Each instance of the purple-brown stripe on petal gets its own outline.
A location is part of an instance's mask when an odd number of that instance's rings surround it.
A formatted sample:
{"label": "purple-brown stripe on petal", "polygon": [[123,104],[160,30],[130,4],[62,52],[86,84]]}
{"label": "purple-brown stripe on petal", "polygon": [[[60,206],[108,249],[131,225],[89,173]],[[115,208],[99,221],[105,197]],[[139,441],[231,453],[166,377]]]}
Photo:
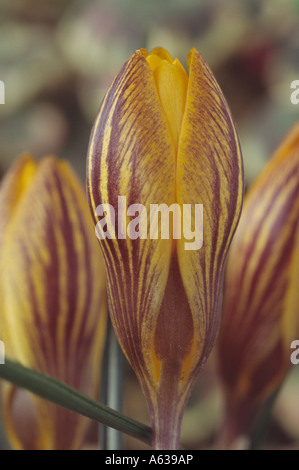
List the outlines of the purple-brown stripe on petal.
{"label": "purple-brown stripe on petal", "polygon": [[[4,293],[4,310],[9,334],[7,348],[10,356],[30,367],[57,378],[86,394],[94,396],[98,385],[98,371],[105,330],[106,304],[104,267],[95,237],[92,222],[83,190],[68,165],[48,156],[36,165],[36,171],[23,193],[17,208],[11,216],[5,231],[10,232],[2,247],[1,267],[5,272],[0,283]],[[82,445],[87,423],[83,418],[50,404],[46,404],[39,399],[34,399],[40,430],[40,441],[31,443],[33,448],[64,449],[78,448]],[[11,431],[16,426],[14,410],[7,413]],[[18,436],[17,431],[11,437],[16,447],[22,447],[22,436]],[[15,406],[14,393],[10,390],[11,406]]]}
{"label": "purple-brown stripe on petal", "polygon": [[[227,417],[227,425],[235,419],[235,426],[241,433],[251,419],[253,410],[278,387],[290,367],[289,348],[284,337],[285,329],[290,330],[287,324],[294,325],[298,312],[294,309],[295,301],[288,305],[287,300],[294,287],[292,280],[294,259],[297,248],[299,211],[299,149],[297,144],[299,127],[297,127],[286,139],[254,184],[246,197],[242,217],[230,252],[227,269],[224,309],[218,347],[219,369],[226,395],[227,406],[230,411],[231,418]],[[242,423],[236,418],[242,409]]]}
{"label": "purple-brown stripe on petal", "polygon": [[[154,430],[154,447],[159,448],[177,448],[180,424],[184,407],[196,374],[211,350],[219,324],[223,270],[226,254],[240,214],[243,189],[242,161],[236,131],[225,100],[212,74],[199,54],[194,50],[191,55],[189,86],[186,74],[177,63],[169,63],[169,71],[165,72],[171,57],[161,49],[155,49],[151,58],[145,51],[136,51],[124,66],[105,97],[90,138],[87,167],[87,189],[91,211],[96,222],[95,212],[98,204],[112,204],[118,221],[118,196],[125,196],[127,206],[137,203],[145,206],[147,215],[150,215],[150,204],[178,204],[182,211],[184,204],[204,204],[204,247],[191,252],[184,249],[185,240],[157,239],[130,239],[107,239],[100,241],[107,271],[109,304],[113,324],[122,347],[140,381],[148,402]],[[179,105],[181,114],[187,85],[187,98],[178,147],[176,143],[176,126],[183,114],[176,120],[173,102]],[[159,77],[176,77],[180,86],[180,95],[176,101],[174,86],[169,93],[165,83],[159,87]],[[161,69],[155,74],[156,67],[161,63]],[[131,218],[126,217],[126,225]]]}
{"label": "purple-brown stripe on petal", "polygon": [[183,246],[184,240],[178,242],[179,263],[183,281],[191,308],[196,336],[197,359],[195,365],[199,366],[208,355],[214,343],[220,320],[220,311],[222,296],[222,283],[223,271],[228,249],[240,215],[243,192],[242,158],[237,135],[227,103],[210,69],[197,51],[192,50],[189,59],[189,82],[186,109],[181,133],[178,157],[177,180],[177,199],[182,204],[203,204],[203,245],[200,250],[186,251]]}

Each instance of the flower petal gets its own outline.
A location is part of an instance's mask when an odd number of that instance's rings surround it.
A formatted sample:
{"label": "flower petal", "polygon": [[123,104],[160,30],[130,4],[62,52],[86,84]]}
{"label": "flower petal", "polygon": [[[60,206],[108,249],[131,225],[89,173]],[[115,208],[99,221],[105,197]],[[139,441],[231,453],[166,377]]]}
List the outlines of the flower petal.
{"label": "flower petal", "polygon": [[[5,237],[12,218],[11,214],[16,210],[24,192],[32,179],[36,170],[36,165],[33,159],[28,155],[24,155],[22,158],[18,159],[12,167],[7,175],[1,183],[0,198],[0,250],[3,246]],[[3,315],[0,320],[0,339],[5,340],[7,333],[5,330],[5,319]],[[0,273],[0,287],[1,299],[5,295],[1,291],[2,282],[1,281],[4,272],[1,268]]]}
{"label": "flower petal", "polygon": [[223,320],[219,341],[219,351],[220,371],[227,391],[233,402],[240,403],[244,400],[256,403],[262,400],[279,385],[290,365],[289,352],[290,331],[298,321],[298,287],[292,278],[298,258],[299,183],[299,150],[298,146],[299,126],[288,136],[249,191],[246,197],[242,217],[230,253],[227,270],[227,278]]}
{"label": "flower petal", "polygon": [[[92,133],[89,150],[87,175],[90,206],[95,219],[96,206],[109,203],[116,211],[116,234],[101,240],[107,270],[110,310],[114,327],[120,343],[140,381],[147,398],[153,426],[153,443],[156,448],[178,448],[180,424],[184,407],[196,374],[211,350],[219,324],[221,292],[224,262],[240,213],[242,197],[242,165],[237,137],[226,103],[211,73],[197,52],[192,52],[189,82],[185,72],[178,61],[174,61],[165,50],[158,48],[148,55],[145,50],[137,51],[125,65],[106,95]],[[185,204],[207,204],[204,223],[208,226],[203,253],[185,250],[184,241],[179,239],[180,226],[178,212],[173,215],[174,226],[168,239],[126,239],[126,231],[119,238],[119,222],[118,196],[126,196],[127,205],[138,203],[144,205],[147,214],[151,214],[150,204],[164,204],[168,210],[173,203],[183,216]],[[113,212],[106,207],[109,214],[105,216],[107,225],[113,225]],[[148,236],[152,225],[152,218],[147,220]],[[123,217],[126,229],[128,217]]]}
{"label": "flower petal", "polygon": [[[34,174],[14,209],[2,238],[1,251],[1,289],[3,293],[3,313],[5,317],[6,329],[5,343],[7,355],[29,367],[51,375],[88,394],[94,395],[97,388],[99,360],[105,333],[106,316],[105,307],[105,277],[104,268],[95,238],[90,215],[84,193],[67,163],[61,163],[52,157],[46,157],[37,165]],[[36,398],[42,442],[49,448],[71,448],[79,443],[86,428],[86,422],[79,417]],[[12,403],[17,390],[11,387],[5,397]],[[4,186],[2,194],[2,201],[10,197],[10,189],[7,193]],[[16,187],[21,179],[17,173],[12,189]],[[18,167],[25,169],[28,161],[22,160]],[[72,433],[69,429],[76,429],[76,436]],[[14,411],[10,409],[10,420]]]}
{"label": "flower petal", "polygon": [[[175,201],[175,149],[162,110],[151,71],[142,51],[136,51],[124,66],[107,93],[94,126],[90,141],[87,172],[88,180],[88,194],[93,215],[99,204],[110,203],[115,210],[116,232],[119,228],[118,218],[121,214],[118,208],[118,196],[126,196],[126,206],[136,203],[144,205],[150,215],[150,204],[163,203],[170,205]],[[138,375],[144,379],[149,362],[143,362],[149,356],[154,340],[155,326],[168,276],[172,244],[172,240],[150,239],[149,219],[147,220],[148,238],[135,240],[125,239],[104,239],[101,243],[107,270],[110,310],[113,323],[116,328],[116,333],[129,361]],[[148,375],[156,374],[152,369]],[[125,217],[126,226],[130,219]]]}
{"label": "flower petal", "polygon": [[[194,48],[189,54],[189,82],[186,107],[180,139],[177,167],[176,188],[177,200],[179,204],[203,204],[203,245],[201,249],[193,250],[185,250],[185,239],[178,240],[178,255],[180,270],[193,319],[194,337],[191,357],[194,358],[188,366],[190,374],[194,367],[200,367],[211,351],[219,327],[222,296],[222,282],[224,266],[229,246],[240,216],[243,194],[243,182],[242,159],[237,133],[226,101],[211,71],[199,53]],[[192,212],[192,227],[196,226]]]}

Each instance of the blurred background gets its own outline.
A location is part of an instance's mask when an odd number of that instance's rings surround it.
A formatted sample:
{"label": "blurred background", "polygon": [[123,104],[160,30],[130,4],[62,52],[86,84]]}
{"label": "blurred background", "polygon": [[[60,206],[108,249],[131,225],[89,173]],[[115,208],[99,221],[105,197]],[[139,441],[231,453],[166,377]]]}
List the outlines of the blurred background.
{"label": "blurred background", "polygon": [[[27,0],[0,0],[0,78],[5,84],[5,105],[0,105],[0,176],[4,173],[18,155],[25,151],[39,158],[50,153],[69,160],[84,181],[86,155],[91,128],[102,99],[111,81],[134,50],[143,47],[149,49],[162,45],[185,65],[187,53],[194,46],[200,51],[212,69],[227,99],[239,131],[244,156],[246,180],[248,184],[255,178],[285,133],[299,119],[299,105],[290,104],[291,82],[299,78],[299,0],[153,0],[149,1],[133,0],[53,0],[49,1]],[[197,384],[186,412],[183,425],[182,444],[191,449],[209,447],[221,419],[221,395],[217,386],[213,356]],[[276,404],[274,416],[265,446],[274,447],[295,446],[299,441],[299,387],[297,366],[293,370]],[[143,397],[132,373],[128,369],[125,390],[125,412],[135,419],[148,423],[148,417]],[[126,438],[125,448],[147,448],[137,441]]]}

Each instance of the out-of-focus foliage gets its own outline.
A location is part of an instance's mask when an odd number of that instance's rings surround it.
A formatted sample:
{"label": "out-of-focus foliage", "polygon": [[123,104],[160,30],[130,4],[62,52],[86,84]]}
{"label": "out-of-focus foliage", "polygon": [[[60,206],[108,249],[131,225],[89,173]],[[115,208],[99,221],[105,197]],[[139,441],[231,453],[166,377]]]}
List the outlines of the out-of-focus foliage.
{"label": "out-of-focus foliage", "polygon": [[[211,67],[229,103],[240,134],[245,164],[245,176],[248,184],[254,179],[288,129],[298,120],[299,106],[290,103],[290,82],[299,78],[299,0],[293,0],[87,0],[83,1],[69,0],[0,0],[0,78],[5,84],[5,105],[0,105],[0,175],[21,152],[27,151],[40,157],[53,152],[62,158],[68,158],[83,178],[85,171],[85,160],[91,127],[104,94],[115,75],[133,51],[143,46],[149,50],[162,45],[183,62],[187,52],[194,46],[201,52]],[[219,423],[221,398],[215,382],[212,359],[203,373],[193,393],[183,421],[182,444],[193,449],[210,443]],[[275,413],[276,424],[272,426],[269,438],[270,446],[294,445],[299,440],[298,370],[297,366],[278,401]],[[126,412],[145,423],[147,417],[143,397],[133,377],[129,374],[126,390]],[[142,444],[126,439],[127,448],[137,448]]]}
{"label": "out-of-focus foliage", "polygon": [[183,61],[187,52],[194,46],[202,53],[212,68],[228,100],[241,135],[247,179],[251,181],[262,167],[264,161],[293,122],[299,110],[290,103],[290,82],[299,77],[299,34],[299,2],[294,0],[266,0],[262,2],[255,0],[229,0],[224,2],[219,0],[154,0],[150,2],[135,0],[88,0],[84,1],[60,0],[41,2],[37,0],[2,0],[0,6],[0,78],[6,85],[6,104],[0,107],[0,136],[1,144],[0,167],[3,171],[17,154],[25,150],[41,156],[45,153],[56,153],[63,157],[72,159],[79,172],[84,173],[84,158],[91,124],[108,85],[127,57],[138,47],[152,48],[161,45]]}

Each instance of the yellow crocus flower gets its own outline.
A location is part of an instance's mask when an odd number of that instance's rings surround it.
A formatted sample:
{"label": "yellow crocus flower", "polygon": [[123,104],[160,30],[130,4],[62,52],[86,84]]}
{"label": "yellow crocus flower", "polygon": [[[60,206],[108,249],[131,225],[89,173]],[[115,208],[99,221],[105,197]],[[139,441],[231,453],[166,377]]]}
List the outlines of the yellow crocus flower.
{"label": "yellow crocus flower", "polygon": [[297,338],[299,323],[299,269],[299,124],[286,137],[246,195],[241,219],[228,258],[223,314],[218,345],[219,371],[225,392],[226,416],[222,434],[221,442],[224,447],[231,445],[236,437],[247,432],[257,409],[279,386],[290,368],[291,342]]}
{"label": "yellow crocus flower", "polygon": [[[163,48],[156,48],[150,54],[144,49],[136,51],[125,64],[107,92],[95,122],[90,141],[87,166],[87,182],[90,207],[97,227],[106,266],[110,312],[116,334],[127,358],[136,373],[146,397],[153,427],[153,447],[157,449],[178,449],[182,415],[196,377],[212,349],[220,322],[223,272],[227,254],[240,214],[243,192],[242,158],[236,130],[226,101],[208,65],[196,50],[192,49],[188,57],[189,72]],[[157,215],[157,205],[176,208],[169,230],[164,233],[165,223],[161,224],[160,236],[155,236],[148,215]],[[136,204],[140,211],[139,225],[130,218],[133,214],[130,209],[123,218],[124,204]],[[199,232],[195,211],[196,205],[203,207],[203,234]],[[185,205],[195,210],[182,220]],[[191,231],[195,243],[194,247],[187,244]],[[99,218],[106,210],[105,223]],[[187,235],[185,222],[191,226]]]}
{"label": "yellow crocus flower", "polygon": [[[6,355],[28,367],[50,375],[95,398],[97,392],[100,366],[106,324],[106,294],[104,264],[94,236],[93,226],[84,192],[68,163],[49,156],[36,163],[30,156],[22,156],[5,176],[0,189],[0,289],[1,301],[0,324],[0,337],[4,342]],[[85,418],[53,405],[7,383],[3,383],[2,396],[3,413],[9,439],[16,449],[77,449],[82,446],[88,422]]]}

